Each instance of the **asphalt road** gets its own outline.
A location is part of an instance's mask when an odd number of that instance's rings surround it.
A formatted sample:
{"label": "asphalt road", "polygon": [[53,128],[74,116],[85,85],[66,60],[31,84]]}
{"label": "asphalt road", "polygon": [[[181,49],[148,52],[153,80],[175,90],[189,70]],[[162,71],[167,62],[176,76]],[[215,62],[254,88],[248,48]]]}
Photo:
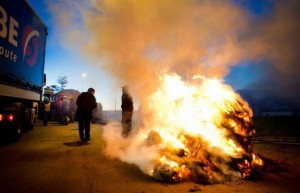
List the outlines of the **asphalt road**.
{"label": "asphalt road", "polygon": [[300,181],[300,154],[299,146],[268,144],[255,144],[255,150],[267,157],[280,163],[286,170],[273,170],[268,172],[263,176],[258,179],[251,181],[245,181],[225,182],[221,184],[207,185],[197,184],[193,182],[185,182],[177,184],[170,184],[157,181],[141,172],[136,166],[106,157],[102,152],[105,146],[105,143],[102,138],[102,125],[98,124],[92,124],[91,133],[92,140],[86,143],[80,142],[78,136],[77,123],[70,124],[67,126],[62,126],[51,122],[47,127],[37,124],[33,130],[26,133],[17,141],[13,143],[5,144],[0,146],[0,192],[7,193],[143,193],[206,192],[270,192],[275,193],[288,192],[298,192],[298,184]]}

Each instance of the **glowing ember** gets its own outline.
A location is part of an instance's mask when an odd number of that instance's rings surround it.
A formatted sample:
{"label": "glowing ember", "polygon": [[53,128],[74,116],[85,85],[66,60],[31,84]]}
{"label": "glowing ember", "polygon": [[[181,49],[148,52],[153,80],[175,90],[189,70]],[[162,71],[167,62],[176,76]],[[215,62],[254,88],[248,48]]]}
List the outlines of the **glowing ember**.
{"label": "glowing ember", "polygon": [[[133,133],[130,139],[126,139],[124,143],[128,143],[123,152],[111,153],[112,149],[108,134],[105,135],[108,142],[107,154],[119,157],[121,160],[137,164],[144,171],[148,174],[159,180],[174,182],[179,182],[183,180],[189,179],[200,182],[211,183],[216,183],[226,180],[248,178],[252,173],[252,169],[263,165],[262,160],[252,152],[252,136],[254,133],[254,127],[251,120],[252,112],[247,103],[241,99],[239,95],[233,91],[230,87],[223,84],[217,80],[210,80],[199,76],[188,82],[182,81],[180,77],[176,75],[165,75],[161,77],[161,85],[149,98],[146,106],[144,105],[141,113],[143,122],[142,126]],[[132,158],[141,151],[144,158]]]}

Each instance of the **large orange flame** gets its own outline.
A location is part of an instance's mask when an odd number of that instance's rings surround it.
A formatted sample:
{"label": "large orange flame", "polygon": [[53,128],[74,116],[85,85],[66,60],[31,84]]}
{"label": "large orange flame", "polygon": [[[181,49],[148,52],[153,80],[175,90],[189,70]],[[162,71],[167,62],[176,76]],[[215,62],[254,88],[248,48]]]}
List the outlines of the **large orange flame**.
{"label": "large orange flame", "polygon": [[[262,160],[252,152],[252,136],[254,132],[254,127],[251,120],[252,112],[247,103],[230,87],[215,79],[207,79],[200,76],[195,76],[191,81],[184,81],[177,75],[164,75],[160,77],[160,85],[156,91],[150,96],[147,103],[142,106],[141,115],[142,123],[139,127],[132,135],[126,148],[122,147],[125,152],[122,156],[118,155],[122,160],[135,163],[140,166],[143,171],[157,179],[167,181],[178,182],[187,179],[200,180],[212,183],[234,178],[245,178],[251,175],[253,165],[263,165]],[[141,151],[145,159],[141,165],[141,160],[136,161],[131,157],[133,151],[137,152]]]}

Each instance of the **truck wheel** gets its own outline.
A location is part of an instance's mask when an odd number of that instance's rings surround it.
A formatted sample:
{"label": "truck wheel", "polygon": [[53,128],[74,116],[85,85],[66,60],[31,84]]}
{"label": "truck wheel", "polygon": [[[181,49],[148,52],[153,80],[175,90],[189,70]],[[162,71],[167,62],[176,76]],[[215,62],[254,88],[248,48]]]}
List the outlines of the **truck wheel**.
{"label": "truck wheel", "polygon": [[20,137],[22,132],[23,132],[23,125],[24,111],[24,107],[22,103],[13,103],[12,106],[13,107],[15,108],[16,115],[15,119],[16,117],[16,125],[14,130],[13,133],[12,132],[14,138],[18,138]]}
{"label": "truck wheel", "polygon": [[34,127],[35,119],[34,121],[35,117],[35,111],[29,108],[26,108],[24,111],[24,116],[23,127],[23,131],[21,132],[26,132],[33,129]]}

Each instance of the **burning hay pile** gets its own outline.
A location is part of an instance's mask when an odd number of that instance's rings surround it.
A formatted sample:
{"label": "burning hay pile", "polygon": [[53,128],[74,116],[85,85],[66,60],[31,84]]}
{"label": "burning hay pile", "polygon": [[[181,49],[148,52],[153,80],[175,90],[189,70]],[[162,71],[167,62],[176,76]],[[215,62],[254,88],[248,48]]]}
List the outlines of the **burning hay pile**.
{"label": "burning hay pile", "polygon": [[[175,122],[180,122],[171,129],[179,131],[172,132],[179,146],[167,147],[161,150],[162,156],[152,172],[154,178],[166,181],[178,182],[190,178],[194,180],[213,183],[223,181],[224,179],[241,178],[245,178],[251,176],[252,169],[262,164],[261,160],[255,156],[252,151],[252,136],[254,132],[254,127],[251,121],[252,112],[247,105],[238,95],[216,80],[202,80],[200,90],[192,86],[187,88],[177,77],[166,77],[163,84],[163,89],[167,89],[171,85],[179,87],[178,93],[173,93],[170,95],[163,90],[159,91],[157,95],[164,94],[168,95],[167,103],[174,103],[176,109],[172,109],[171,104],[169,109],[173,110],[169,113],[176,116],[173,117]],[[149,132],[147,141],[155,141],[154,145],[160,145],[165,139],[163,128],[161,128],[156,131]],[[192,105],[185,109],[188,104]],[[162,96],[158,96],[161,101]],[[185,123],[186,126],[180,125]],[[183,96],[186,94],[190,96]],[[170,116],[166,114],[164,116]]]}
{"label": "burning hay pile", "polygon": [[[229,138],[223,147],[209,147],[209,142],[205,141],[201,136],[185,134],[177,136],[184,146],[184,148],[167,149],[162,151],[162,156],[154,169],[152,176],[159,180],[171,182],[178,182],[189,179],[202,183],[217,183],[225,180],[244,179],[252,176],[252,173],[254,169],[262,166],[262,160],[255,155],[252,151],[252,142],[251,137],[254,130],[252,123],[248,120],[246,120],[241,116],[243,112],[229,112],[227,117],[230,122],[232,121],[246,133],[238,133],[239,131],[235,130],[235,126],[224,123],[223,127],[228,130],[228,136]],[[162,141],[159,134],[154,131],[150,132],[147,141],[156,141],[156,146]],[[231,155],[220,155],[228,148],[232,150],[235,148],[235,153]],[[238,142],[238,146],[234,144]],[[228,164],[227,166],[223,164]]]}
{"label": "burning hay pile", "polygon": [[252,112],[247,103],[240,98],[231,88],[223,84],[217,80],[211,80],[200,77],[195,77],[192,81],[186,82],[182,81],[180,77],[176,75],[165,75],[161,77],[161,86],[149,97],[147,106],[143,106],[142,112],[143,124],[133,132],[131,137],[127,139],[123,139],[124,142],[117,145],[110,140],[115,137],[109,136],[108,132],[103,133],[107,141],[107,153],[113,156],[119,157],[121,160],[138,165],[144,172],[159,180],[171,182],[178,182],[186,180],[192,180],[201,183],[218,183],[227,180],[245,179],[251,177],[256,168],[262,167],[263,163],[261,159],[252,152],[252,137],[255,130],[251,119]]}

